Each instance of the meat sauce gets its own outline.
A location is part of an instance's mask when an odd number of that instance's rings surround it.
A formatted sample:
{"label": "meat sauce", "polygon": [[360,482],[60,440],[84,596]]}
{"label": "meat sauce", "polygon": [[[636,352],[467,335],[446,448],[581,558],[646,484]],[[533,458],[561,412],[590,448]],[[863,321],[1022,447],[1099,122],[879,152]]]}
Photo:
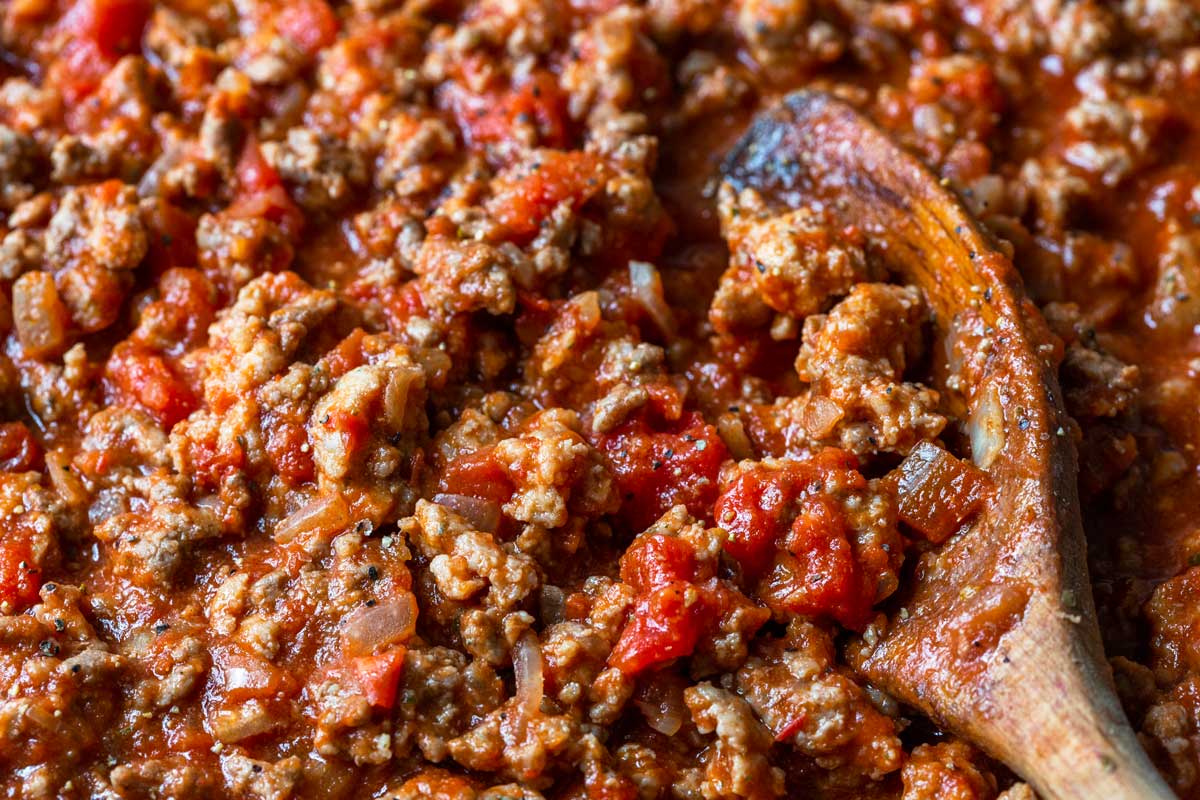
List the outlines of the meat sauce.
{"label": "meat sauce", "polygon": [[[863,110],[925,162],[1010,251],[1062,352],[1060,375],[1077,446],[1094,590],[1119,693],[1148,753],[1181,798],[1200,798],[1200,473],[1200,12],[1188,1],[841,0],[245,0],[15,0],[3,5],[0,53],[0,789],[12,798],[319,798],[590,800],[829,798],[1017,800],[1034,796],[1011,772],[857,676],[846,655],[904,609],[891,601],[921,554],[966,535],[993,487],[972,461],[957,410],[933,388],[930,311],[919,289],[901,284],[856,226],[837,226],[817,207],[770,212],[718,185],[717,164],[756,111],[796,87],[827,89]],[[970,648],[999,637],[1022,598],[998,593],[993,617],[956,632]]]}

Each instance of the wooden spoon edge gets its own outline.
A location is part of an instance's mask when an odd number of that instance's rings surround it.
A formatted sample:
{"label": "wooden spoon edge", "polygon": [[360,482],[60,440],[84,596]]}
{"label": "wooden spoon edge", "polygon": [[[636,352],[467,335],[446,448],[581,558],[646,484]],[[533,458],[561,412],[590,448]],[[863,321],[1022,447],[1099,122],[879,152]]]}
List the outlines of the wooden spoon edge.
{"label": "wooden spoon edge", "polygon": [[[866,227],[904,277],[923,288],[934,310],[938,337],[961,355],[960,374],[968,388],[964,398],[974,432],[999,416],[1000,447],[987,466],[1000,489],[971,531],[953,538],[924,569],[939,579],[919,581],[905,600],[909,618],[894,621],[880,644],[864,656],[859,667],[868,679],[984,748],[1028,779],[1044,797],[1168,798],[1173,796],[1141,750],[1116,698],[1101,645],[1090,588],[1076,486],[1076,460],[1046,325],[1025,294],[1017,271],[957,199],[926,168],[850,107],[823,92],[798,92],[762,114],[727,156],[722,172],[736,189],[751,185],[784,206],[821,204],[842,222]],[[962,638],[946,627],[1004,611],[997,640],[982,653],[963,653]],[[979,548],[989,548],[999,557],[980,566]]]}

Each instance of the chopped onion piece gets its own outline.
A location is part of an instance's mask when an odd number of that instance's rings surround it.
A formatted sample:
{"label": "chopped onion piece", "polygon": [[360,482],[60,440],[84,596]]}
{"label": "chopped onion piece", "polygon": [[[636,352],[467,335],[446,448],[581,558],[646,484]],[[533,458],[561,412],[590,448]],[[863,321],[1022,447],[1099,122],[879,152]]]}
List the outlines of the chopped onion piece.
{"label": "chopped onion piece", "polygon": [[655,267],[647,262],[637,261],[629,261],[629,275],[633,298],[638,301],[664,335],[674,330],[674,321],[672,312],[665,300],[660,276]]}
{"label": "chopped onion piece", "polygon": [[499,526],[501,518],[501,506],[494,501],[469,495],[440,493],[434,495],[432,499],[434,503],[448,508],[463,517],[475,529],[483,532],[494,533]]}
{"label": "chopped onion piece", "polygon": [[519,638],[513,648],[516,705],[526,717],[532,716],[540,711],[544,691],[543,672],[543,659],[537,634],[528,629]]}
{"label": "chopped onion piece", "polygon": [[137,191],[139,198],[153,198],[159,194],[162,181],[168,172],[182,161],[186,153],[185,149],[182,145],[168,146],[145,172],[137,185]]}
{"label": "chopped onion piece", "polygon": [[656,731],[666,736],[674,736],[682,726],[684,718],[684,708],[682,704],[682,695],[675,693],[666,693],[661,696],[658,703],[646,700],[636,700],[635,703],[644,716],[648,725]]}
{"label": "chopped onion piece", "polygon": [[306,537],[330,535],[350,524],[350,510],[344,498],[338,493],[329,493],[317,497],[279,522],[274,528],[274,540],[285,545],[303,533]]}
{"label": "chopped onion piece", "polygon": [[407,641],[415,631],[418,608],[414,597],[409,591],[398,596],[384,601],[374,606],[361,606],[347,616],[343,632],[343,640],[348,656],[355,657],[373,655],[392,645]]}
{"label": "chopped onion piece", "polygon": [[805,429],[812,437],[819,439],[830,435],[839,421],[844,417],[845,413],[840,405],[829,399],[820,395],[811,395],[804,406],[802,414],[802,422]]}
{"label": "chopped onion piece", "polygon": [[256,655],[250,654],[237,646],[214,649],[213,656],[222,680],[225,699],[232,702],[241,702],[254,697],[264,697],[272,695],[279,691],[286,682],[285,674],[272,663]]}
{"label": "chopped onion piece", "polygon": [[988,386],[970,417],[969,428],[972,450],[972,458],[976,466],[984,470],[988,469],[1003,449],[1005,444],[1003,409],[996,388],[992,386]]}
{"label": "chopped onion piece", "polygon": [[12,285],[12,314],[17,336],[27,355],[36,358],[44,358],[61,354],[69,344],[69,314],[59,294],[52,276],[48,272],[36,271],[22,274]]}
{"label": "chopped onion piece", "polygon": [[71,466],[70,460],[62,449],[48,450],[45,454],[46,471],[49,476],[51,484],[61,498],[71,505],[83,505],[87,503],[88,494],[78,476]]}
{"label": "chopped onion piece", "polygon": [[253,698],[233,705],[219,706],[212,715],[211,722],[213,735],[219,741],[226,744],[233,744],[265,733],[281,725],[277,714],[266,713],[263,699]]}

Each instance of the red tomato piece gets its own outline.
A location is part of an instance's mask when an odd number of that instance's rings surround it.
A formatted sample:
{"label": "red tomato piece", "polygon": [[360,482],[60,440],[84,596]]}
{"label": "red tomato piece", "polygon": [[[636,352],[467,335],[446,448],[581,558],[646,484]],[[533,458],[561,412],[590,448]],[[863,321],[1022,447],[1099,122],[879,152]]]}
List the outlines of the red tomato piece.
{"label": "red tomato piece", "polygon": [[810,486],[820,486],[831,471],[855,471],[859,463],[852,454],[830,447],[808,461],[789,462],[783,467],[775,469],[755,469],[742,474],[717,499],[714,511],[716,522],[729,533],[725,548],[741,565],[747,576],[754,578],[762,575],[770,566],[778,541],[790,527],[797,510],[796,503]]}
{"label": "red tomato piece", "polygon": [[174,267],[194,266],[198,260],[195,242],[196,220],[188,213],[163,198],[154,198],[143,208],[142,217],[148,229],[148,249],[146,261],[155,275]]}
{"label": "red tomato piece", "polygon": [[775,554],[776,541],[782,532],[791,499],[786,492],[777,488],[771,492],[770,478],[765,480],[754,471],[741,476],[717,499],[714,509],[715,520],[730,534],[723,548],[738,561],[747,577],[752,579],[762,575],[768,569]]}
{"label": "red tomato piece", "polygon": [[537,131],[539,144],[546,147],[563,148],[568,144],[566,98],[553,74],[542,70],[532,74],[525,82],[506,91],[477,95],[455,85],[450,95],[450,104],[453,108],[457,121],[469,146],[477,148],[488,145],[516,145],[515,136],[518,128],[532,124]]}
{"label": "red tomato piece", "polygon": [[358,657],[351,661],[353,671],[364,697],[372,707],[380,709],[389,709],[394,706],[407,648],[396,645],[378,654]]}
{"label": "red tomato piece", "polygon": [[321,358],[334,378],[338,378],[361,365],[365,362],[363,347],[366,332],[360,328],[356,328]]}
{"label": "red tomato piece", "polygon": [[807,719],[807,714],[801,713],[786,723],[775,736],[775,742],[783,742],[789,739],[800,731]]}
{"label": "red tomato piece", "polygon": [[385,287],[380,294],[380,301],[386,317],[389,330],[396,331],[403,331],[411,318],[425,315],[427,311],[424,301],[420,293],[417,281],[413,280],[397,287]]}
{"label": "red tomato piece", "polygon": [[176,356],[203,343],[214,316],[215,289],[205,275],[198,270],[177,268],[164,271],[158,282],[158,299],[147,305],[141,312],[138,327],[131,338],[140,345]]}
{"label": "red tomato piece", "polygon": [[501,505],[509,501],[515,491],[515,487],[505,467],[496,460],[493,449],[488,446],[480,450],[459,456],[447,465],[439,482],[439,490],[445,493],[471,496],[492,501]]}
{"label": "red tomato piece", "polygon": [[116,55],[131,52],[137,48],[150,12],[150,3],[145,0],[78,0],[68,14],[77,16],[73,19],[74,29],[79,35],[87,37],[93,41],[101,52],[107,55]]}
{"label": "red tomato piece", "polygon": [[100,53],[94,45],[86,40],[77,40],[63,49],[62,53],[51,71],[51,78],[60,87],[65,103],[69,106],[75,106],[96,90],[103,78],[111,68],[111,62]]}
{"label": "red tomato piece", "polygon": [[304,423],[291,420],[283,420],[266,425],[268,435],[266,446],[267,454],[276,473],[290,486],[297,486],[313,479],[315,474],[315,467],[311,453],[306,429]]}
{"label": "red tomato piece", "polygon": [[0,423],[0,471],[20,472],[41,469],[43,465],[42,448],[25,424],[20,422]]}
{"label": "red tomato piece", "polygon": [[874,552],[858,553],[852,539],[853,533],[837,500],[822,492],[831,483],[853,489],[866,488],[866,480],[857,471],[857,459],[851,454],[830,447],[807,461],[786,461],[775,467],[762,466],[743,473],[722,494],[715,506],[716,521],[730,533],[724,549],[740,563],[747,578],[756,583],[758,596],[772,609],[799,614],[831,617],[849,629],[861,629],[868,620],[875,597],[875,575],[878,571]]}
{"label": "red tomato piece", "polygon": [[487,204],[488,210],[509,232],[514,241],[521,243],[529,241],[535,236],[543,221],[562,203],[567,203],[576,211],[603,189],[608,173],[607,167],[597,156],[581,151],[544,150],[540,152],[533,163],[524,163],[503,172],[495,179],[496,193]]}
{"label": "red tomato piece", "polygon": [[36,601],[41,584],[41,570],[33,563],[30,545],[20,534],[20,526],[15,530],[9,530],[0,542],[0,607],[7,605],[12,608],[3,608],[5,613],[13,613],[24,609]]}
{"label": "red tomato piece", "polygon": [[239,191],[248,194],[255,194],[263,192],[280,185],[282,181],[277,172],[264,158],[256,138],[250,135],[245,142],[236,167],[236,175]]}
{"label": "red tomato piece", "polygon": [[336,40],[339,28],[338,19],[329,5],[322,0],[293,0],[279,10],[274,23],[278,32],[294,43],[311,57]]}
{"label": "red tomato piece", "polygon": [[783,544],[786,551],[777,557],[774,567],[760,584],[759,593],[768,605],[798,614],[831,617],[847,628],[859,631],[868,621],[874,596],[874,586],[870,585],[849,539],[849,532],[842,513],[829,498],[814,496],[806,499]]}
{"label": "red tomato piece", "polygon": [[221,443],[214,433],[211,438],[189,439],[188,456],[193,472],[193,482],[198,489],[209,491],[218,489],[226,475],[241,470],[246,464],[246,454],[236,441],[225,444]]}
{"label": "red tomato piece", "polygon": [[134,51],[138,46],[151,9],[147,0],[77,0],[59,21],[58,28],[67,34],[67,41],[53,70],[55,82],[61,87],[68,105],[74,105],[94,91],[122,54]]}
{"label": "red tomato piece", "polygon": [[695,576],[696,564],[694,548],[687,542],[677,537],[656,534],[637,538],[620,560],[620,576],[622,581],[631,585],[640,592],[648,591],[673,581],[691,581]]}
{"label": "red tomato piece", "polygon": [[674,505],[683,504],[694,517],[709,520],[718,489],[717,479],[721,465],[729,456],[727,448],[713,426],[707,424],[698,413],[684,413],[676,422],[660,425],[666,430],[655,430],[642,418],[631,420],[600,438],[597,446],[607,457],[623,500],[622,513],[635,530],[645,529]]}
{"label": "red tomato piece", "polygon": [[363,446],[370,434],[370,425],[369,421],[356,414],[352,414],[341,410],[337,410],[324,416],[321,420],[322,427],[338,436],[342,441],[342,446],[346,452],[354,452]]}
{"label": "red tomato piece", "polygon": [[634,605],[630,618],[608,660],[608,664],[627,674],[637,674],[648,668],[676,658],[688,656],[694,651],[703,633],[713,621],[714,614],[702,589],[684,581],[672,581],[639,598]]}
{"label": "red tomato piece", "polygon": [[236,167],[237,193],[226,212],[236,217],[261,217],[276,223],[290,236],[298,235],[303,226],[303,215],[288,194],[277,171],[266,161],[255,138],[251,135],[246,141]]}
{"label": "red tomato piece", "polygon": [[160,355],[128,343],[124,343],[115,347],[108,361],[105,372],[106,395],[116,402],[133,402],[145,409],[167,430],[189,415],[198,405],[195,397],[187,384],[177,377],[165,360]]}

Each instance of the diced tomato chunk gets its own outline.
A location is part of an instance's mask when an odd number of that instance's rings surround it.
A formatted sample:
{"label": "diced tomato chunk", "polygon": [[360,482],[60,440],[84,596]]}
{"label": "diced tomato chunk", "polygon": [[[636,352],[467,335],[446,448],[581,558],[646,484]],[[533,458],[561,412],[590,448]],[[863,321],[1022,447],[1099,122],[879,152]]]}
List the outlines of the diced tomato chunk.
{"label": "diced tomato chunk", "polygon": [[636,602],[626,625],[608,660],[609,665],[627,674],[637,674],[648,668],[676,658],[688,656],[694,651],[703,633],[714,622],[714,614],[703,591],[686,581],[672,581],[640,597]]}
{"label": "diced tomato chunk", "polygon": [[502,92],[476,94],[453,84],[448,97],[460,128],[469,146],[478,147],[489,145],[518,145],[516,130],[531,125],[536,129],[539,146],[561,148],[568,144],[566,98],[553,74],[538,70],[521,84]]}
{"label": "diced tomato chunk", "polygon": [[323,0],[292,0],[280,9],[275,19],[276,30],[312,57],[323,48],[333,43],[337,36],[339,27],[337,18],[330,6]]}
{"label": "diced tomato chunk", "polygon": [[238,217],[261,217],[276,223],[290,236],[298,235],[303,225],[303,215],[288,194],[277,171],[266,161],[255,138],[251,136],[246,140],[236,168],[237,194],[227,210],[230,215]]}
{"label": "diced tomato chunk", "polygon": [[683,504],[694,517],[709,520],[718,489],[717,479],[721,465],[729,456],[726,446],[714,428],[706,423],[698,413],[684,413],[675,423],[659,423],[656,430],[642,418],[630,420],[599,439],[597,446],[607,457],[623,500],[622,514],[636,530],[644,529],[674,505]]}
{"label": "diced tomato chunk", "polygon": [[112,63],[100,53],[93,43],[81,39],[64,48],[57,61],[51,69],[50,76],[60,88],[66,104],[73,107],[96,90],[103,78],[111,68]]}
{"label": "diced tomato chunk", "polygon": [[778,467],[754,469],[742,474],[721,494],[715,505],[715,519],[729,534],[725,548],[741,565],[749,577],[760,577],[770,566],[777,542],[789,528],[798,511],[796,503],[810,486],[820,487],[830,472],[854,472],[859,464],[851,453],[833,448],[827,448],[808,461],[789,461]]}
{"label": "diced tomato chunk", "polygon": [[392,294],[388,296],[386,309],[390,325],[397,329],[402,329],[410,318],[423,315],[427,312],[427,308],[421,295],[417,281],[412,280],[396,288]]}
{"label": "diced tomato chunk", "polygon": [[363,344],[367,334],[362,328],[356,328],[322,357],[322,362],[328,369],[333,378],[338,378],[365,363],[365,357],[363,351]]}
{"label": "diced tomato chunk", "polygon": [[31,547],[26,537],[22,535],[23,526],[11,526],[4,537],[0,539],[0,610],[7,614],[22,610],[36,601],[42,581],[40,569],[33,563]]}
{"label": "diced tomato chunk", "polygon": [[250,194],[239,194],[229,206],[227,212],[232,216],[246,218],[259,217],[276,223],[287,235],[295,237],[303,226],[303,216],[286,191],[282,186],[275,186],[261,192]]}
{"label": "diced tomato chunk", "polygon": [[66,29],[82,37],[90,39],[103,54],[110,56],[130,52],[137,48],[150,11],[150,4],[145,0],[76,0],[63,22]]}
{"label": "diced tomato chunk", "polygon": [[656,534],[638,537],[620,560],[620,575],[622,581],[631,585],[640,592],[650,590],[673,581],[691,581],[695,576],[696,566],[695,551],[691,544],[677,537]]}
{"label": "diced tomato chunk", "polygon": [[507,503],[515,491],[515,486],[504,466],[496,458],[492,448],[486,447],[478,451],[458,456],[447,465],[439,482],[439,490],[446,493],[472,496],[502,504]]}
{"label": "diced tomato chunk", "polygon": [[715,520],[729,533],[724,549],[739,562],[744,573],[751,578],[758,578],[768,569],[774,557],[776,542],[786,521],[790,499],[784,491],[767,491],[767,483],[754,473],[740,476],[716,501],[714,511]]}
{"label": "diced tomato chunk", "polygon": [[265,160],[256,139],[248,137],[242,149],[236,169],[236,175],[239,191],[248,194],[256,194],[277,186],[281,185],[282,181],[276,170]]}
{"label": "diced tomato chunk", "polygon": [[276,473],[290,486],[297,486],[313,479],[315,474],[315,467],[311,452],[306,428],[303,423],[291,420],[281,420],[267,426],[267,454]]}
{"label": "diced tomato chunk", "polygon": [[53,83],[61,87],[68,105],[74,105],[96,89],[103,78],[122,55],[137,49],[150,12],[150,4],[145,0],[76,0],[59,21],[58,28],[69,36],[53,69]]}
{"label": "diced tomato chunk", "polygon": [[372,707],[380,709],[389,709],[394,706],[407,648],[399,645],[395,645],[378,654],[357,657],[351,660],[352,669],[363,695]]}
{"label": "diced tomato chunk", "polygon": [[987,474],[973,465],[952,455],[938,445],[922,441],[909,454],[900,465],[887,476],[886,482],[895,489],[900,518],[916,532],[935,544],[943,542],[978,510],[990,491],[991,482]]}
{"label": "diced tomato chunk", "polygon": [[704,578],[694,545],[684,538],[656,533],[637,537],[620,561],[620,580],[637,590],[634,606],[609,661],[611,665],[630,675],[674,658],[690,656],[698,649],[706,653],[713,646],[711,636],[736,615],[738,628],[749,636],[770,618],[770,611],[756,605],[731,584],[713,577]]}
{"label": "diced tomato chunk", "polygon": [[20,422],[0,423],[0,470],[16,472],[35,470],[41,470],[43,463],[42,448],[25,424]]}
{"label": "diced tomato chunk", "polygon": [[804,499],[799,513],[783,542],[784,552],[777,556],[774,568],[760,585],[759,593],[768,604],[798,614],[831,616],[847,628],[859,629],[867,622],[876,589],[867,579],[851,544],[847,525],[841,511],[827,498],[817,495]]}
{"label": "diced tomato chunk", "polygon": [[787,461],[756,467],[740,474],[715,502],[716,521],[730,534],[724,549],[739,562],[747,578],[756,584],[758,596],[773,609],[798,614],[831,617],[849,629],[860,629],[868,620],[876,592],[877,574],[889,568],[889,552],[857,552],[852,530],[839,503],[825,489],[834,484],[851,490],[866,489],[866,480],[857,471],[857,459],[850,453],[830,448],[805,461]]}
{"label": "diced tomato chunk", "polygon": [[544,150],[539,152],[535,161],[523,163],[501,173],[495,180],[496,193],[487,203],[488,211],[507,229],[514,240],[523,243],[533,238],[543,222],[563,202],[576,211],[603,189],[608,173],[607,167],[597,156],[581,151]]}
{"label": "diced tomato chunk", "polygon": [[186,417],[197,407],[197,401],[190,388],[178,377],[160,355],[130,343],[123,343],[115,348],[107,363],[105,373],[106,394],[114,403],[133,402],[145,409],[167,430]]}
{"label": "diced tomato chunk", "polygon": [[214,490],[219,488],[225,476],[242,469],[246,464],[246,454],[236,440],[221,442],[214,432],[210,438],[188,439],[188,457],[192,468],[193,482],[199,490]]}
{"label": "diced tomato chunk", "polygon": [[202,343],[206,337],[208,328],[214,317],[215,289],[204,273],[194,269],[173,268],[163,273],[158,282],[159,298],[142,309],[138,327],[131,338],[140,345],[176,356]]}

